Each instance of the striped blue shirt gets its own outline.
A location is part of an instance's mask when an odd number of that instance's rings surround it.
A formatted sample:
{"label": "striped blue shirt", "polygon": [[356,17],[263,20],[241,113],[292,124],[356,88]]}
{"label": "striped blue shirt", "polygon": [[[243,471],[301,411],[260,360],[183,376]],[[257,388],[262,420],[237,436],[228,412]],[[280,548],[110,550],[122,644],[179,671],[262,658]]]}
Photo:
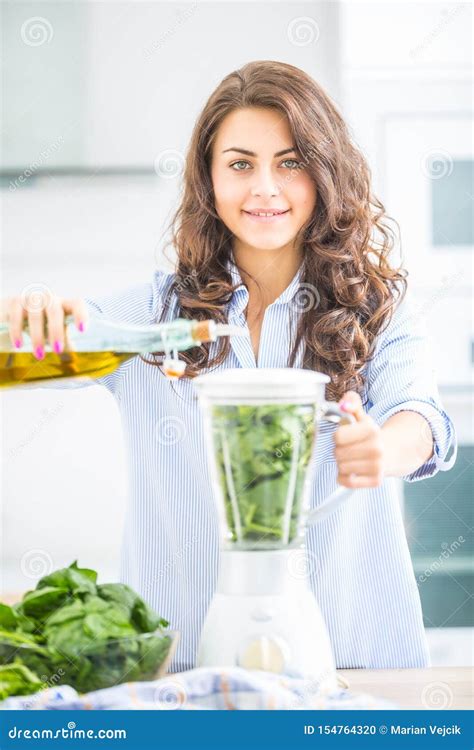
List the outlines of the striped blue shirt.
{"label": "striped blue shirt", "polygon": [[[119,578],[139,592],[182,636],[170,670],[181,671],[194,667],[201,629],[217,582],[219,559],[218,519],[209,476],[200,409],[191,379],[171,382],[160,371],[134,356],[112,373],[97,380],[67,380],[50,382],[51,387],[72,388],[100,383],[114,395],[121,415],[128,463],[128,497]],[[307,530],[307,545],[311,586],[328,626],[337,668],[375,668],[420,667],[429,664],[419,596],[405,534],[396,478],[386,478],[379,487],[355,491],[351,499],[325,520]],[[432,476],[453,466],[457,449],[454,425],[442,407],[429,355],[425,350],[426,339],[407,296],[395,313],[388,328],[379,335],[373,360],[367,365],[363,407],[380,426],[397,411],[412,410],[426,417],[434,436],[434,456],[403,480],[413,482]],[[257,366],[249,337],[232,337],[230,354],[220,368],[286,367],[295,322],[302,306],[295,296],[300,291],[301,268],[283,293],[266,309],[261,330]],[[151,281],[99,298],[85,298],[92,312],[136,324],[148,324],[160,319],[165,294],[175,275],[158,270]],[[337,466],[333,451],[334,423],[322,422],[318,437],[315,470],[311,487],[311,507],[315,507],[337,488]],[[229,264],[233,282],[239,284],[228,307],[228,321],[246,328],[245,310],[249,293],[233,263]],[[176,297],[166,313],[166,320],[178,316]],[[302,347],[296,365],[301,366]],[[451,447],[453,456],[446,460]]]}

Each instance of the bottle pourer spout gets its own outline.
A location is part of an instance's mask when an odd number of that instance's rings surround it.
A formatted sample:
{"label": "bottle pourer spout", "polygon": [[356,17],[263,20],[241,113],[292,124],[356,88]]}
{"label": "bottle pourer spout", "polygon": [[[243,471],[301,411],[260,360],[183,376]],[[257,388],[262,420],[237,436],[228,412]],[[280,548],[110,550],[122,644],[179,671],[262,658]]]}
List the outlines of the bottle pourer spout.
{"label": "bottle pourer spout", "polygon": [[209,319],[202,321],[196,321],[193,327],[192,334],[194,340],[198,343],[214,341],[221,336],[243,336],[247,335],[247,330],[237,325],[220,323]]}
{"label": "bottle pourer spout", "polygon": [[214,329],[214,333],[216,337],[221,336],[247,336],[248,334],[247,329],[233,324],[229,324],[215,323]]}

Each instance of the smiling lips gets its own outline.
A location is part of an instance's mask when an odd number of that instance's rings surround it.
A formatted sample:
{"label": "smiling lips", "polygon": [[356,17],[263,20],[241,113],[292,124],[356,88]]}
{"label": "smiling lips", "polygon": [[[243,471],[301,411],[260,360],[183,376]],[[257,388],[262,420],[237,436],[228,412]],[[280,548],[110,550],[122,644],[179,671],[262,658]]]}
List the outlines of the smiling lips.
{"label": "smiling lips", "polygon": [[256,209],[258,210],[249,211],[243,210],[243,214],[244,213],[253,221],[265,223],[276,221],[280,219],[288,213],[290,209],[285,210],[273,209],[268,210]]}

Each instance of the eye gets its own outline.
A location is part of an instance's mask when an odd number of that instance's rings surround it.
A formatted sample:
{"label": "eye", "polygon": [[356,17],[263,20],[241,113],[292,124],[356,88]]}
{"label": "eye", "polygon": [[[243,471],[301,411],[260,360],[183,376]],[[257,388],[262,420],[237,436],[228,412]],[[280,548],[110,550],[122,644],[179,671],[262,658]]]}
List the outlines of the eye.
{"label": "eye", "polygon": [[296,168],[294,169],[302,168],[303,166],[303,164],[299,162],[295,159],[287,159],[283,161],[282,164],[286,164],[290,163],[294,166],[288,167],[291,169]]}
{"label": "eye", "polygon": [[[233,168],[237,165],[245,165],[249,164],[247,161],[243,160],[238,160],[240,161],[235,162],[229,166],[232,168]],[[238,168],[233,171],[245,171],[247,170],[243,169]]]}

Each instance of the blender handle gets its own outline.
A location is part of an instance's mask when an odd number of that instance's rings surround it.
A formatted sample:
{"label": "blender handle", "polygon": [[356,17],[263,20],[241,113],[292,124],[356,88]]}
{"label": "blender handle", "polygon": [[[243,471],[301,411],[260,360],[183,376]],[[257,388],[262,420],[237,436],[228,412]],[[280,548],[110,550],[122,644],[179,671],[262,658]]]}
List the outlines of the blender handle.
{"label": "blender handle", "polygon": [[[326,518],[350,497],[355,490],[341,486],[320,505],[309,513],[306,520],[306,526],[310,526]],[[334,402],[324,401],[322,405],[322,414],[320,418],[341,425],[354,423],[355,419],[352,415],[344,411]]]}

